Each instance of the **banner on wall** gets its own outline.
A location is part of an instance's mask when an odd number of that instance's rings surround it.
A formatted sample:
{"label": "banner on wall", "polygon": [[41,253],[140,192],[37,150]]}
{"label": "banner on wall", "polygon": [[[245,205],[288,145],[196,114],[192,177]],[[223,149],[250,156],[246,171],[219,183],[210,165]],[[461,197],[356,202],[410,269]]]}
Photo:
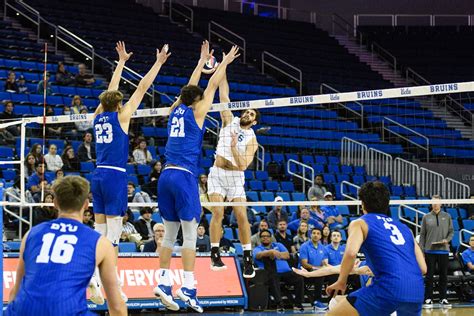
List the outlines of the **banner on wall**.
{"label": "banner on wall", "polygon": [[[234,257],[221,257],[227,266],[227,270],[216,272],[210,271],[210,257],[197,257],[195,267],[196,286],[199,300],[204,307],[215,306],[246,306],[246,296],[238,263]],[[129,298],[127,304],[128,308],[155,308],[164,307],[154,295],[152,289],[157,285],[159,278],[159,257],[142,254],[146,256],[139,256],[119,257],[118,263],[119,276],[123,283],[123,290]],[[5,304],[14,285],[18,258],[3,258],[3,296]],[[183,280],[183,269],[180,257],[173,257],[171,261],[170,274],[174,292],[181,287]],[[106,306],[99,306],[88,301],[89,308],[95,310],[103,310]],[[185,306],[178,300],[179,305]]]}

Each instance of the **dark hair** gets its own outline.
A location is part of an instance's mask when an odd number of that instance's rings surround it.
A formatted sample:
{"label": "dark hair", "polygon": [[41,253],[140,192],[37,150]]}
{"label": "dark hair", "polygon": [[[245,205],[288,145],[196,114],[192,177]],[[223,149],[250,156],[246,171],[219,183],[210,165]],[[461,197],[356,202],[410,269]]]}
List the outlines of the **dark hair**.
{"label": "dark hair", "polygon": [[140,215],[142,215],[146,213],[151,213],[152,215],[153,211],[151,207],[145,207],[140,210]]}
{"label": "dark hair", "polygon": [[186,85],[181,89],[180,96],[181,102],[187,106],[191,106],[196,100],[197,97],[202,97],[203,93],[203,90],[199,87],[195,85]]}
{"label": "dark hair", "polygon": [[320,232],[321,236],[323,236],[322,229],[315,227],[311,229],[311,234],[316,230]]}
{"label": "dark hair", "polygon": [[133,186],[135,188],[136,187],[134,183],[135,182],[129,181],[128,184],[129,185]]}
{"label": "dark hair", "polygon": [[389,190],[382,182],[378,181],[371,181],[362,185],[359,191],[358,195],[363,204],[364,208],[367,213],[377,213],[384,214],[388,215],[390,196]]}
{"label": "dark hair", "polygon": [[336,229],[331,231],[330,230],[330,235],[329,235],[331,239],[333,233],[339,233],[341,236],[342,238],[342,234],[340,230]]}
{"label": "dark hair", "polygon": [[267,233],[270,235],[271,238],[272,234],[269,230],[265,229],[259,232],[259,236],[260,238],[262,234],[266,232]]}
{"label": "dark hair", "polygon": [[324,178],[323,174],[317,174],[315,177],[315,178],[320,177],[324,180]]}
{"label": "dark hair", "polygon": [[261,114],[259,110],[257,109],[251,108],[253,109],[249,109],[242,111],[242,114],[247,111],[254,111],[255,113],[255,122],[258,123],[260,122]]}
{"label": "dark hair", "polygon": [[282,222],[288,223],[287,220],[283,219],[279,219],[281,220],[278,220],[277,224],[280,224],[278,223]]}

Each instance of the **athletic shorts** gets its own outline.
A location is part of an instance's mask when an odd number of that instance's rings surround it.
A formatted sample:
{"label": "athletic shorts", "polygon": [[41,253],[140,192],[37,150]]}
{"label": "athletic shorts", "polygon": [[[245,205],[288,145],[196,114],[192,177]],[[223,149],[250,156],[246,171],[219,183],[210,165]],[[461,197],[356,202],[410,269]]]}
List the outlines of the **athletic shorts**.
{"label": "athletic shorts", "polygon": [[100,168],[96,168],[92,176],[91,185],[91,190],[93,197],[93,212],[99,214],[103,214],[111,216],[123,216],[126,212],[128,204],[128,196],[127,189],[128,179],[127,174],[128,173],[112,169]]}
{"label": "athletic shorts", "polygon": [[233,171],[225,170],[221,168],[215,166],[210,168],[210,171],[208,177],[208,195],[215,193],[219,194],[225,199],[226,197],[228,201],[232,201],[236,198],[246,198],[244,183],[245,179],[244,172],[240,171]]}
{"label": "athletic shorts", "polygon": [[421,315],[422,307],[422,302],[418,303],[404,302],[396,301],[378,296],[376,292],[377,289],[371,286],[368,286],[351,293],[347,297],[347,299],[352,306],[358,311],[359,315],[368,316],[389,316],[396,311],[398,316],[417,316]]}
{"label": "athletic shorts", "polygon": [[158,181],[158,206],[162,217],[168,221],[179,222],[180,220],[187,221],[191,221],[195,218],[198,223],[200,221],[201,211],[201,207],[198,184],[198,179],[191,172],[179,169],[169,168],[164,168],[166,169],[162,172]]}

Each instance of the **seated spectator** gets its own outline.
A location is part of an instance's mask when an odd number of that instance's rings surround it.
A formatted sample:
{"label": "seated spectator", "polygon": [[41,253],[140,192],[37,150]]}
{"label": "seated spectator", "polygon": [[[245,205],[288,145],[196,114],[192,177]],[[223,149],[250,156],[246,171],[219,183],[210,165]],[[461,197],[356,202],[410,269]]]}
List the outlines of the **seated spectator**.
{"label": "seated spectator", "polygon": [[[75,136],[77,133],[77,131],[74,123],[63,123],[62,125],[61,123],[62,129],[63,131],[66,136]],[[73,114],[69,106],[64,106],[63,109],[63,115],[68,115]]]}
{"label": "seated spectator", "polygon": [[[21,182],[20,177],[17,177],[11,187],[5,189],[4,194],[4,201],[9,202],[14,202],[16,203],[21,201],[21,192],[20,188]],[[27,203],[35,203],[35,201],[30,191],[26,190],[25,193],[25,199]],[[9,208],[13,210],[14,210],[18,213],[19,208],[15,206],[13,206]],[[25,207],[24,210],[26,209]]]}
{"label": "seated spectator", "polygon": [[92,142],[93,138],[92,133],[88,132],[84,135],[83,139],[83,143],[78,147],[77,155],[80,162],[95,162],[96,160],[96,153],[95,144]]}
{"label": "seated spectator", "polygon": [[145,207],[140,210],[140,217],[134,224],[135,227],[137,231],[141,236],[143,241],[147,241],[153,238],[154,234],[152,227],[156,224],[156,222],[152,220],[151,215],[152,217],[153,210],[149,207]]}
{"label": "seated spectator", "polygon": [[26,81],[24,76],[22,75],[20,75],[17,85],[18,89],[18,93],[27,94],[29,93],[28,88],[27,84],[26,86]]}
{"label": "seated spectator", "polygon": [[[33,222],[33,226],[40,224],[40,223],[56,219],[58,218],[58,210],[53,206],[44,206],[40,208],[36,208],[34,211]],[[53,203],[53,195],[51,192],[47,192],[44,196],[43,203]]]}
{"label": "seated spectator", "polygon": [[30,190],[33,196],[34,200],[38,202],[40,201],[41,194],[42,188],[45,191],[50,191],[52,179],[50,179],[49,175],[45,173],[45,163],[36,163],[35,168],[36,172],[31,176],[28,179],[26,186],[28,190]]}
{"label": "seated spectator", "polygon": [[[326,206],[322,206],[321,209],[324,213],[326,217],[326,220],[329,225],[330,230],[337,229],[342,229],[343,227],[342,222],[343,224],[343,218],[339,211],[335,205],[328,205]],[[324,200],[327,201],[333,201],[334,199],[333,194],[329,191],[324,194]]]}
{"label": "seated spectator", "polygon": [[206,233],[205,228],[204,226],[200,224],[197,229],[197,233],[196,250],[198,252],[210,252],[211,248],[210,244],[210,240],[209,236],[204,233]]}
{"label": "seated spectator", "polygon": [[324,183],[324,180],[323,175],[319,174],[314,179],[314,185],[308,189],[308,200],[312,201],[314,197],[317,200],[322,200],[324,196],[325,193],[329,190],[328,186]]}
{"label": "seated spectator", "polygon": [[[256,222],[256,217],[254,211],[251,207],[247,207],[247,217],[251,228]],[[230,226],[234,227],[238,227],[237,219],[236,218],[234,213],[234,209],[232,207],[232,211],[230,217]]]}
{"label": "seated spectator", "polygon": [[322,231],[322,237],[320,242],[324,245],[326,246],[326,245],[330,244],[331,232],[328,225],[326,224],[324,224]]}
{"label": "seated spectator", "polygon": [[[12,101],[8,100],[4,101],[4,112],[0,113],[0,120],[10,121],[14,121],[16,119],[20,118],[20,116],[14,113],[14,105]],[[20,130],[20,125],[13,125],[6,128],[13,136],[20,136],[21,131]]]}
{"label": "seated spectator", "polygon": [[[137,193],[136,188],[134,183],[130,181],[131,182],[128,182],[127,190],[128,194],[128,202],[133,203],[152,203],[152,202],[149,196],[146,192],[140,191],[142,192],[138,192]],[[131,207],[130,209],[133,211],[139,211],[139,207]]]}
{"label": "seated spectator", "polygon": [[469,272],[474,273],[474,235],[471,235],[469,240],[469,244],[470,248],[466,249],[462,254],[461,256],[465,266]]}
{"label": "seated spectator", "polygon": [[25,166],[25,175],[27,178],[34,174],[36,171],[36,159],[34,155],[30,153],[26,156],[24,164]]}
{"label": "seated spectator", "polygon": [[142,186],[142,190],[146,192],[151,197],[156,200],[157,196],[158,185],[158,181],[160,176],[162,167],[162,163],[159,160],[155,160],[150,163],[150,165],[152,169],[149,176],[149,182],[143,185]]}
{"label": "seated spectator", "polygon": [[153,158],[150,152],[147,148],[147,144],[145,139],[141,139],[143,140],[140,140],[139,144],[135,149],[133,152],[133,156],[134,160],[137,164],[141,164],[144,165],[150,163],[153,159]]}
{"label": "seated spectator", "polygon": [[62,85],[70,85],[74,83],[75,79],[74,80],[74,75],[67,71],[63,62],[58,62],[57,66],[56,79],[57,84]]}
{"label": "seated spectator", "polygon": [[333,266],[341,264],[345,249],[345,245],[341,245],[342,236],[340,231],[336,230],[335,230],[331,232],[331,241],[326,247],[326,249],[328,257],[328,264]]}
{"label": "seated spectator", "polygon": [[[82,134],[83,133],[88,132],[92,133],[93,131],[93,121],[91,120],[86,120],[84,121],[78,121],[74,122],[77,132]],[[81,114],[88,114],[88,110],[85,108],[83,108],[80,113]]]}
{"label": "seated spectator", "polygon": [[[269,226],[267,220],[262,218],[259,224],[258,232],[251,236],[251,243],[252,249],[260,245],[260,238],[259,233],[264,230],[269,230]],[[271,240],[272,242],[276,242],[275,238],[272,235]]]}
{"label": "seated spectator", "polygon": [[35,157],[35,161],[36,163],[43,162],[42,146],[40,144],[36,143],[31,147],[30,154],[31,154]]}
{"label": "seated spectator", "polygon": [[74,152],[74,148],[71,146],[66,146],[66,147],[63,152],[62,157],[61,155],[64,164],[63,166],[63,170],[67,172],[76,172],[80,171],[80,162]]}
{"label": "seated spectator", "polygon": [[150,241],[144,244],[143,252],[154,252],[159,253],[164,236],[165,232],[165,228],[163,224],[162,223],[158,223],[153,226],[154,236],[154,238]]}
{"label": "seated spectator", "polygon": [[[315,219],[315,220],[320,222],[322,224],[326,223],[326,214],[321,209],[319,205],[311,205],[309,210],[311,218]],[[316,200],[318,199],[314,198],[310,201],[318,201]]]}
{"label": "seated spectator", "polygon": [[[58,169],[55,173],[55,178],[52,182],[52,184],[56,183],[54,182],[64,177],[64,171],[62,169]],[[92,202],[92,198],[89,198],[89,202]],[[89,195],[92,196],[92,194]]]}
{"label": "seated spectator", "polygon": [[83,224],[88,226],[93,229],[94,229],[95,224],[93,218],[93,214],[91,210],[88,209],[84,211],[83,216]]}
{"label": "seated spectator", "polygon": [[[318,228],[313,228],[311,231],[311,239],[306,242],[301,246],[299,258],[300,260],[300,266],[309,271],[313,271],[328,265],[328,257],[326,249],[320,242],[322,234],[321,230]],[[305,279],[305,284],[314,284],[314,292],[311,296],[311,300],[314,301],[313,305],[316,310],[326,310],[327,306],[321,302],[322,287],[324,278],[322,277],[314,277]]]}
{"label": "seated spectator", "polygon": [[133,224],[129,222],[129,218],[127,213],[126,212],[122,218],[122,230],[120,240],[124,242],[133,242],[137,243],[137,247],[141,240],[141,237]]}
{"label": "seated spectator", "polygon": [[221,239],[219,243],[219,249],[220,253],[235,253],[235,247],[231,240],[228,239],[224,237],[224,228],[222,228],[222,235]]}
{"label": "seated spectator", "polygon": [[[47,124],[46,127],[46,136],[49,138],[56,138],[61,135],[62,137],[62,125],[60,124]],[[52,106],[47,106],[46,109],[46,116],[53,116],[55,115],[54,110]]]}
{"label": "seated spectator", "polygon": [[15,72],[11,71],[9,71],[7,79],[5,83],[4,89],[6,92],[17,93],[18,93],[18,88],[16,80],[16,76]]}
{"label": "seated spectator", "polygon": [[16,141],[14,136],[5,128],[1,128],[0,131],[0,145],[6,146],[13,145],[14,145]]}
{"label": "seated spectator", "polygon": [[[198,181],[200,198],[200,202],[209,202],[208,189],[208,185],[207,180],[208,182],[208,176],[205,174],[201,174]],[[205,207],[203,207],[207,212],[211,212],[211,210],[209,208]]]}
{"label": "seated spectator", "polygon": [[293,233],[291,234],[295,234],[299,226],[299,224],[301,220],[305,220],[308,224],[308,230],[311,231],[314,227],[321,229],[323,227],[321,223],[310,217],[309,209],[305,208],[301,210],[300,219],[297,219],[289,223],[288,224],[288,228]]}
{"label": "seated spectator", "polygon": [[86,109],[87,111],[87,107],[83,104],[81,97],[79,95],[75,95],[72,100],[71,103],[70,109],[73,115],[74,114],[80,114],[83,109]]}
{"label": "seated spectator", "polygon": [[[275,230],[277,229],[278,222],[281,220],[286,220],[284,221],[288,222],[288,216],[287,212],[283,209],[283,205],[277,205],[268,213],[267,218],[270,229]],[[282,202],[284,201],[282,197],[278,196],[274,199],[274,202]]]}
{"label": "seated spectator", "polygon": [[293,239],[294,245],[296,249],[297,252],[301,251],[300,250],[301,245],[307,241],[308,241],[308,224],[306,220],[301,220],[297,232]]}
{"label": "seated spectator", "polygon": [[277,229],[274,234],[274,235],[276,242],[283,244],[288,251],[292,254],[296,253],[296,249],[294,245],[293,238],[294,237],[287,233],[287,221],[281,218],[278,222]]}
{"label": "seated spectator", "polygon": [[297,211],[292,214],[291,219],[289,219],[289,222],[293,221],[297,219],[300,219],[301,210],[305,208],[307,208],[307,206],[303,205],[298,205],[298,207]]}
{"label": "seated spectator", "polygon": [[78,73],[75,77],[75,82],[77,85],[84,86],[92,86],[95,82],[94,76],[93,75],[88,73],[85,64],[79,64],[78,67]]}
{"label": "seated spectator", "polygon": [[253,250],[253,256],[255,265],[260,269],[264,269],[268,274],[268,278],[269,294],[273,296],[278,310],[284,309],[282,304],[280,282],[281,281],[288,285],[293,285],[295,298],[294,301],[294,308],[296,308],[300,311],[305,311],[302,305],[304,296],[304,283],[303,278],[292,271],[287,261],[290,257],[289,252],[282,243],[276,242],[271,242],[271,233],[267,230],[262,230],[259,234],[261,244]]}
{"label": "seated spectator", "polygon": [[[35,93],[43,95],[45,88],[46,90],[46,95],[51,95],[52,93],[52,88],[50,80],[50,74],[48,73],[46,73],[45,80],[40,80],[37,86],[37,92]],[[46,81],[46,86],[45,84]]]}
{"label": "seated spectator", "polygon": [[61,157],[57,153],[57,147],[54,143],[49,146],[48,152],[44,157],[47,166],[47,170],[50,171],[55,172],[63,167],[63,162]]}

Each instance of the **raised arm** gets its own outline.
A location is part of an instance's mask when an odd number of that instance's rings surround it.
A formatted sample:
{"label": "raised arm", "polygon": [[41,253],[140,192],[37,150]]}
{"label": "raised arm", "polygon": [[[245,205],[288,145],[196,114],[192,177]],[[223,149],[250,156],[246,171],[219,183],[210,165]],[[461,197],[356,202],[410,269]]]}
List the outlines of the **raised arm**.
{"label": "raised arm", "polygon": [[164,64],[171,53],[167,54],[167,44],[165,44],[160,51],[158,48],[156,51],[156,61],[146,75],[140,81],[137,88],[119,114],[120,123],[125,126],[122,126],[122,128],[126,126],[128,131],[128,126],[130,119],[133,114],[138,108],[145,94],[151,86],[163,64]]}
{"label": "raised arm", "polygon": [[[220,101],[221,103],[225,103],[230,102],[229,91],[230,91],[226,73],[225,72],[224,76],[219,85],[219,95]],[[234,117],[231,111],[229,110],[225,110],[220,112],[222,123],[222,127],[225,127],[231,123]]]}
{"label": "raised arm", "polygon": [[254,158],[256,152],[258,148],[258,144],[255,137],[252,138],[246,146],[246,150],[244,154],[241,154],[237,148],[238,139],[238,135],[235,133],[231,135],[232,139],[231,144],[231,151],[234,159],[237,165],[238,170],[245,171],[252,162]]}

